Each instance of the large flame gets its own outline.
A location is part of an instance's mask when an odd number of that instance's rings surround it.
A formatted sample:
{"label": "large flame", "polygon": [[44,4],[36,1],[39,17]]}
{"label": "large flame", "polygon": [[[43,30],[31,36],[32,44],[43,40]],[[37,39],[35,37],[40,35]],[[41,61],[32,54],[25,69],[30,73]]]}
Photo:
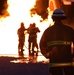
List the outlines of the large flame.
{"label": "large flame", "polygon": [[[48,19],[45,20],[46,21],[40,22],[40,20],[43,20],[39,15],[38,16],[36,12],[32,17],[30,13],[31,8],[33,8],[36,2],[36,0],[30,0],[32,1],[28,0],[8,0],[8,9],[7,10],[9,13],[11,15],[5,18],[1,18],[0,21],[0,54],[18,54],[18,41],[17,30],[20,26],[20,23],[23,22],[24,22],[26,28],[28,28],[28,27],[30,24],[31,23],[35,22],[37,26],[37,28],[38,26],[41,32],[37,35],[39,35],[38,38],[38,44],[39,42],[39,41],[43,32],[50,24],[50,22],[52,22],[51,16],[48,16]],[[23,48],[25,48],[25,53],[27,53],[28,52],[27,47],[26,49],[28,41],[27,38],[27,34],[26,36],[26,44],[25,42],[26,47]],[[49,19],[51,20],[48,20]]]}

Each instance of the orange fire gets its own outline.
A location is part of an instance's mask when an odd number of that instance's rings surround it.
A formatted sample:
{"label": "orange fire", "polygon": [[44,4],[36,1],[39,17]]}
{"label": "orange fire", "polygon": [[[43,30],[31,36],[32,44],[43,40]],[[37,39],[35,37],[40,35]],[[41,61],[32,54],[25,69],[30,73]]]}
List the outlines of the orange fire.
{"label": "orange fire", "polygon": [[[5,18],[1,18],[0,21],[0,54],[16,54],[17,56],[18,52],[18,41],[17,30],[20,26],[20,23],[23,22],[24,22],[26,28],[28,28],[30,24],[31,23],[35,22],[37,26],[37,28],[38,26],[41,32],[38,34],[38,44],[39,42],[39,41],[43,32],[50,24],[52,22],[51,15],[48,16],[48,19],[45,20],[41,22],[39,21],[44,19],[40,18],[42,17],[36,14],[38,13],[35,13],[32,17],[30,12],[31,8],[33,8],[36,2],[36,0],[30,0],[32,1],[28,0],[8,0],[8,9],[7,10],[9,13],[11,15]],[[24,54],[27,54],[28,52],[27,46],[28,42],[28,38],[27,40],[28,35],[26,35],[26,42],[24,47],[25,49]]]}

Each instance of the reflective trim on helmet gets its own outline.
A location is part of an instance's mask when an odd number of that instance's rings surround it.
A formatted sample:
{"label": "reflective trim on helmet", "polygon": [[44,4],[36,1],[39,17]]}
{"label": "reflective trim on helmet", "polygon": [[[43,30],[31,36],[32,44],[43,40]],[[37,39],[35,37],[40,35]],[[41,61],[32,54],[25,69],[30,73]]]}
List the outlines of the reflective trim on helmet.
{"label": "reflective trim on helmet", "polygon": [[65,14],[53,14],[53,16],[65,16]]}
{"label": "reflective trim on helmet", "polygon": [[72,42],[68,41],[52,41],[46,44],[49,46],[56,45],[71,45]]}

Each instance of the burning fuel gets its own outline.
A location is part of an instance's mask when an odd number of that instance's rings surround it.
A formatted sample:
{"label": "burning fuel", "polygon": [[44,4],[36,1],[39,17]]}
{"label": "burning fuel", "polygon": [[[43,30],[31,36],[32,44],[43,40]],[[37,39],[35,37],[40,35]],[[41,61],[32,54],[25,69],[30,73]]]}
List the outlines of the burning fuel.
{"label": "burning fuel", "polygon": [[[37,27],[39,27],[40,31],[41,31],[38,35],[38,39],[37,37],[38,41],[37,41],[39,44],[39,41],[41,37],[41,36],[45,29],[49,26],[52,21],[51,17],[51,13],[50,15],[46,13],[50,13],[49,12],[48,8],[49,10],[47,3],[45,4],[43,4],[42,7],[40,6],[40,10],[37,3],[38,0],[37,1],[35,0],[30,0],[32,1],[28,0],[2,0],[1,3],[2,1],[2,6],[6,5],[4,6],[6,7],[2,7],[0,10],[1,11],[3,12],[4,11],[3,15],[1,14],[0,14],[2,17],[0,20],[0,54],[4,54],[2,55],[9,54],[17,54],[18,56],[18,40],[17,31],[20,26],[20,23],[23,22],[26,28],[28,28],[30,24],[31,23],[35,22]],[[25,48],[24,55],[28,55],[28,34],[26,34],[25,43],[24,50]],[[42,8],[44,7],[43,5],[45,5],[45,7],[44,9],[41,10],[41,8]],[[48,17],[46,18],[43,16],[44,15]],[[47,10],[47,12],[44,11]],[[42,15],[42,12],[44,14]],[[6,17],[3,16],[6,15]],[[44,18],[46,19],[42,19]],[[44,57],[43,58],[44,60]]]}

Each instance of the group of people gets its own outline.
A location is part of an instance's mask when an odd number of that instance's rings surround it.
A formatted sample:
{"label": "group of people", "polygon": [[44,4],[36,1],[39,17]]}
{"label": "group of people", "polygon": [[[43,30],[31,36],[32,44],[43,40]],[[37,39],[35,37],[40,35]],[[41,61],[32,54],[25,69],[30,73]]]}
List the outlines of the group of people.
{"label": "group of people", "polygon": [[[44,56],[48,59],[50,59],[49,67],[49,71],[51,74],[52,75],[74,75],[74,67],[72,63],[74,56],[74,45],[73,47],[74,43],[74,29],[68,26],[63,23],[63,19],[64,21],[67,17],[62,9],[58,8],[59,9],[55,9],[52,15],[52,18],[54,22],[54,26],[53,24],[52,26],[47,28],[43,33],[39,43],[40,50],[43,56]],[[31,42],[33,42],[32,45],[33,43],[32,47],[33,45],[32,49],[32,53],[34,51],[34,47],[36,47],[38,50],[38,46],[36,40],[37,42],[37,36],[36,32],[40,32],[40,30],[38,28],[34,29],[35,27],[35,23],[31,25],[29,25],[31,26],[27,29],[29,34],[29,41],[28,39],[29,43],[29,54],[31,54],[30,50],[31,48],[30,49],[31,45]],[[20,49],[20,47],[22,47],[24,43],[22,41],[24,41],[24,37],[22,40],[21,42],[21,36],[20,38],[19,41],[18,49]],[[22,31],[26,30],[23,26],[22,24],[21,28],[23,29],[17,30],[19,31],[21,30]],[[17,33],[21,35],[18,36],[25,34],[23,33],[21,33],[23,34]],[[20,43],[22,43],[22,45],[20,45]]]}
{"label": "group of people", "polygon": [[[23,49],[25,42],[25,32],[26,30],[29,35],[28,38],[28,44],[29,56],[33,55],[34,57],[35,52],[37,56],[38,54],[38,49],[37,38],[37,33],[40,32],[39,28],[35,26],[37,25],[34,23],[30,24],[30,26],[26,29],[23,22],[21,22],[20,27],[17,31],[19,44],[18,45],[18,52],[19,56],[24,56],[24,52],[23,54],[24,49]],[[36,48],[37,50],[35,50],[35,46]]]}

